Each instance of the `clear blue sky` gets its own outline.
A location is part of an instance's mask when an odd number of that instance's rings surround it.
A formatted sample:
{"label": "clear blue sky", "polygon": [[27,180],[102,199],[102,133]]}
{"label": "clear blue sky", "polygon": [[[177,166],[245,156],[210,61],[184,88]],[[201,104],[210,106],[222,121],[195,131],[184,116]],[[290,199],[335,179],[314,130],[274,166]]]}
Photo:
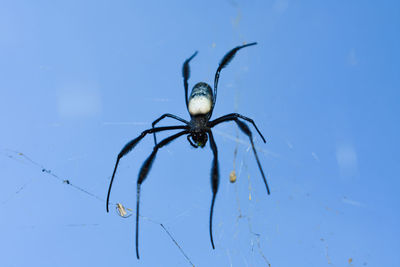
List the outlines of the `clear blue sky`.
{"label": "clear blue sky", "polygon": [[[267,261],[273,266],[400,266],[399,172],[400,6],[399,1],[247,1],[1,1],[0,18],[0,238],[0,266],[191,266],[157,221],[163,223],[195,266],[265,266]],[[193,149],[183,137],[160,151],[150,174],[142,188],[140,247],[141,259],[136,261],[134,246],[134,216],[124,220],[111,208],[112,213],[106,214],[104,200],[117,154],[125,143],[150,126],[154,119],[167,112],[189,119],[185,106],[181,69],[183,61],[198,49],[199,55],[192,61],[190,87],[201,80],[211,84],[219,61],[228,50],[243,43],[256,41],[258,45],[241,51],[221,75],[214,117],[236,111],[254,119],[268,141],[265,145],[257,136],[255,142],[272,191],[268,197],[246,138],[230,122],[215,128],[215,137],[219,149],[221,181],[214,214],[214,252],[209,241],[208,220],[211,196],[210,173],[212,154],[208,144],[204,149]],[[147,138],[128,156],[122,160],[110,200],[134,209],[138,169],[152,149],[152,138]],[[60,180],[42,171],[40,167],[13,151],[21,152],[56,175]],[[236,184],[230,184],[228,178],[235,165],[238,176]],[[62,182],[66,180],[100,198],[100,200]],[[162,125],[177,124],[171,120],[166,120]]]}

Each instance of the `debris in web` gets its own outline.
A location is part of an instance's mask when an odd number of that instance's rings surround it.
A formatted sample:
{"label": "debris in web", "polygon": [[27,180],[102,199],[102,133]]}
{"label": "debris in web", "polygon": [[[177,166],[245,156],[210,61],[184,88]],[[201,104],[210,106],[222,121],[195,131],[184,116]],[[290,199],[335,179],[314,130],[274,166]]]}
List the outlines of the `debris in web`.
{"label": "debris in web", "polygon": [[123,218],[128,218],[133,214],[133,210],[129,208],[125,208],[121,203],[117,203],[116,206],[116,210],[118,215]]}
{"label": "debris in web", "polygon": [[[50,169],[39,163],[35,161],[28,156],[21,152],[12,150],[6,150],[5,156],[10,159],[15,160],[23,164],[26,164],[26,162],[38,168],[43,173],[59,181],[65,185],[71,186],[73,188],[80,191],[85,194],[102,202],[105,203],[105,199],[102,198],[71,182],[71,179],[62,178],[55,173]],[[147,217],[144,217],[140,215],[140,217],[159,225],[163,229],[173,242],[178,248],[183,255],[190,264],[191,266],[195,266],[179,244],[172,235],[162,223],[153,220]],[[126,208],[123,204],[119,203],[113,203],[109,203],[116,206],[116,210],[118,215],[123,218],[129,218],[132,214],[132,209]],[[2,204],[5,204],[17,194],[19,194],[33,179],[33,178],[27,182],[23,185],[15,192],[9,198],[2,202]],[[87,226],[87,224],[69,224],[68,227]],[[94,224],[92,225],[96,226],[99,224]]]}
{"label": "debris in web", "polygon": [[235,170],[232,170],[229,176],[229,179],[231,183],[235,183],[237,179],[236,173]]}
{"label": "debris in web", "polygon": [[48,175],[53,178],[58,180],[63,183],[63,184],[68,185],[100,201],[104,202],[105,200],[102,198],[88,191],[83,188],[71,183],[69,179],[65,179],[60,177],[49,169],[40,164],[33,160],[28,156],[21,152],[10,150],[8,151],[13,154],[8,154],[8,157],[11,158],[18,160],[21,158],[26,160],[26,161],[40,169],[42,172]]}

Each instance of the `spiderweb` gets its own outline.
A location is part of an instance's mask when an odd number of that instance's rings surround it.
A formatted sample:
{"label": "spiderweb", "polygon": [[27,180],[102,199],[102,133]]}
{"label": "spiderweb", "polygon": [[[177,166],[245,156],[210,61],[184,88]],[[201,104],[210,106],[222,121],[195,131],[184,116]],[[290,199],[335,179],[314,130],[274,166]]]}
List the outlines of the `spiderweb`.
{"label": "spiderweb", "polygon": [[[3,151],[4,156],[12,160],[18,161],[22,164],[29,164],[35,167],[47,176],[57,180],[63,184],[81,192],[91,198],[93,198],[105,204],[105,199],[87,190],[72,182],[72,178],[64,178],[59,176],[58,174],[42,164],[37,162],[27,155],[21,152],[7,149]],[[169,237],[174,244],[175,244],[182,254],[193,267],[194,265],[179,244],[165,226],[161,223],[151,219],[151,218],[141,216],[141,218],[148,221],[158,225],[162,228]],[[122,218],[128,218],[132,215],[133,209],[126,207],[121,203],[114,203],[110,202],[109,205],[114,206],[117,214]],[[15,192],[10,194],[10,196],[1,202],[2,206],[6,204],[23,191],[34,179],[30,177],[29,181],[20,186]],[[78,225],[68,225],[71,226],[80,226]],[[83,226],[86,224],[80,224]]]}
{"label": "spiderweb", "polygon": [[[215,134],[222,136],[224,139],[236,142],[233,159],[233,167],[231,172],[229,181],[233,184],[237,208],[236,228],[243,220],[247,225],[248,231],[251,236],[250,242],[251,250],[257,252],[263,259],[268,266],[271,266],[262,249],[262,236],[253,230],[251,216],[247,211],[243,211],[242,204],[239,196],[237,180],[247,179],[248,187],[248,202],[254,199],[252,195],[252,182],[248,170],[247,164],[245,159],[249,156],[250,147],[250,143],[244,140],[238,138],[238,131],[237,137],[216,129]],[[7,149],[3,149],[2,153],[4,157],[19,164],[23,167],[28,168],[33,168],[34,172],[40,173],[43,178],[49,178],[68,188],[79,192],[87,197],[102,203],[101,206],[105,206],[105,198],[94,191],[83,187],[79,183],[79,178],[75,177],[66,177],[60,174],[53,168],[35,160],[33,156],[25,154],[24,152]],[[188,254],[185,250],[185,246],[181,244],[174,236],[167,226],[182,217],[188,216],[189,212],[182,212],[163,223],[146,216],[140,215],[141,220],[149,222],[159,226],[179,251],[186,261],[189,266],[196,266]],[[0,200],[2,205],[12,205],[14,199],[16,199],[31,183],[35,182],[36,177],[31,177],[21,185],[13,192],[10,192],[7,196]],[[122,218],[129,218],[134,213],[134,209],[125,205],[124,203],[116,202],[110,202],[110,207],[114,206],[115,214]],[[65,226],[76,227],[99,226],[99,223],[71,223]],[[237,159],[238,155],[239,145],[244,148],[244,156],[239,160]],[[232,252],[227,249],[226,256],[232,264]],[[227,182],[228,175],[221,173],[221,182]],[[104,181],[109,181],[111,177],[104,177]],[[224,226],[218,225],[217,229],[221,230]],[[260,150],[261,153],[268,153],[268,151]],[[218,236],[218,232],[213,234]],[[221,195],[226,192],[220,192]],[[214,222],[215,226],[218,223]]]}

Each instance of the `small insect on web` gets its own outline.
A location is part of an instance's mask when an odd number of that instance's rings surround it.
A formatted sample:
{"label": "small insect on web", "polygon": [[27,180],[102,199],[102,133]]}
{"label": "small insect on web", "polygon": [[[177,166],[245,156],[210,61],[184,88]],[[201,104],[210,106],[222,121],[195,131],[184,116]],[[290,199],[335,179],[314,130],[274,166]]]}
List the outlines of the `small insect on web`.
{"label": "small insect on web", "polygon": [[117,203],[116,206],[116,210],[118,215],[123,218],[129,218],[132,214],[132,209],[128,208],[125,208],[121,203]]}
{"label": "small insect on web", "polygon": [[[106,200],[89,191],[81,187],[74,183],[72,183],[70,179],[65,179],[58,175],[50,169],[39,163],[34,160],[27,155],[21,152],[6,149],[5,156],[10,159],[14,160],[22,164],[28,163],[34,166],[38,169],[44,174],[53,178],[61,182],[65,185],[81,192],[97,200],[103,202]],[[146,217],[142,218],[146,220],[160,226],[163,230],[169,237],[189,263],[194,266],[190,259],[176,240],[169,231],[162,223],[158,222]],[[126,207],[120,203],[110,203],[111,205],[115,205],[117,214],[121,217],[126,218],[130,217],[132,214],[132,209]],[[10,201],[12,197],[21,192],[33,179],[32,178],[17,190],[9,197],[0,203],[3,205]],[[97,226],[100,224],[67,224],[66,226],[70,227],[85,226],[91,225],[92,226]]]}
{"label": "small insect on web", "polygon": [[[235,47],[226,54],[220,62],[214,77],[214,90],[207,83],[201,82],[195,84],[190,95],[188,97],[188,80],[190,76],[189,62],[197,55],[197,51],[184,62],[182,70],[186,107],[190,115],[190,122],[184,119],[170,113],[166,113],[161,116],[152,123],[152,128],[145,130],[137,137],[126,144],[118,154],[107,195],[106,206],[107,213],[109,210],[109,200],[113,182],[120,159],[126,155],[148,134],[153,134],[154,142],[153,150],[149,157],[145,160],[139,172],[137,183],[136,214],[136,255],[139,260],[139,214],[141,185],[147,177],[159,149],[167,145],[181,136],[186,135],[189,143],[195,148],[204,147],[209,139],[211,149],[213,153],[213,159],[211,169],[211,178],[212,196],[209,221],[209,231],[212,248],[215,248],[213,239],[212,222],[214,205],[219,185],[218,149],[211,129],[218,124],[229,121],[235,122],[241,131],[249,138],[254,155],[260,172],[268,194],[271,193],[254,145],[252,132],[244,121],[250,122],[265,143],[266,142],[263,136],[252,119],[237,113],[231,113],[210,121],[216,102],[218,82],[221,70],[227,66],[239,50],[243,48],[256,45],[256,42]],[[183,125],[159,127],[155,127],[157,123],[167,117],[174,119],[183,123]],[[181,131],[158,142],[156,138],[156,133],[169,130],[181,130]]]}

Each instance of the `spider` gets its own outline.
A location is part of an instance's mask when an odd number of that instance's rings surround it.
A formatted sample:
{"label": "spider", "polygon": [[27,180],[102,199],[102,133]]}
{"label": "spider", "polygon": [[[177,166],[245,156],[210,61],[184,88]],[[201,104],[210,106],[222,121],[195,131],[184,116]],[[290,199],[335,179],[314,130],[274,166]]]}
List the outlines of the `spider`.
{"label": "spider", "polygon": [[[127,143],[118,154],[108,191],[106,203],[106,210],[109,211],[109,199],[112,186],[115,175],[120,159],[126,155],[148,134],[153,134],[155,144],[152,152],[149,157],[145,160],[139,172],[137,183],[136,216],[136,255],[139,260],[139,251],[138,247],[139,233],[139,209],[141,186],[143,182],[146,178],[151,168],[157,153],[160,148],[168,144],[179,137],[187,134],[187,140],[193,148],[204,147],[209,139],[211,149],[213,153],[213,158],[211,170],[211,178],[212,196],[209,221],[209,231],[212,248],[215,249],[212,232],[212,224],[214,204],[219,185],[218,151],[211,128],[223,122],[234,121],[242,132],[247,135],[250,140],[251,146],[268,194],[271,194],[253,142],[252,132],[243,120],[252,124],[262,139],[264,143],[266,142],[263,136],[252,119],[237,113],[231,113],[210,121],[214,107],[216,102],[218,82],[221,70],[226,67],[233,58],[238,50],[250,46],[258,44],[255,42],[235,47],[226,54],[220,62],[214,78],[214,92],[207,83],[201,82],[197,83],[193,88],[188,99],[188,80],[190,76],[190,70],[189,63],[197,54],[197,50],[192,56],[185,60],[182,71],[184,86],[186,106],[192,120],[188,121],[175,115],[167,113],[162,115],[152,123],[152,128],[145,130],[136,138]],[[183,122],[185,125],[160,127],[155,127],[157,123],[167,117]],[[173,135],[168,137],[157,143],[156,134],[158,132],[178,129],[183,130]]]}

